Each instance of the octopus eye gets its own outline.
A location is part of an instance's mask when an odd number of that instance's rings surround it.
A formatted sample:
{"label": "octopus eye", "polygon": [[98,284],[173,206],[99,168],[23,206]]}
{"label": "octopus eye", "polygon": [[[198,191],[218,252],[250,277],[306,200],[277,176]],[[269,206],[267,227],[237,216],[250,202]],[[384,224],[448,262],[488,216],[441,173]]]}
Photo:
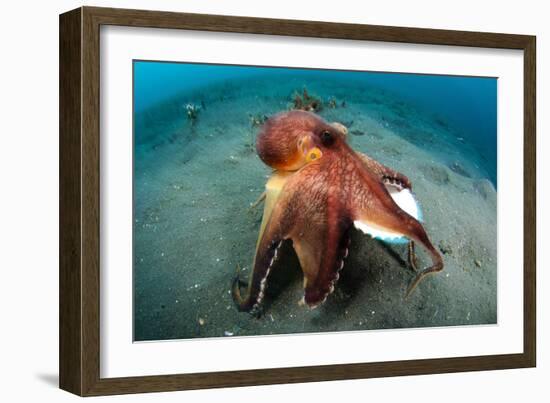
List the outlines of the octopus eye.
{"label": "octopus eye", "polygon": [[333,135],[330,131],[326,130],[324,130],[321,134],[320,138],[323,145],[329,147],[327,146],[331,146],[334,143],[334,139],[335,140]]}

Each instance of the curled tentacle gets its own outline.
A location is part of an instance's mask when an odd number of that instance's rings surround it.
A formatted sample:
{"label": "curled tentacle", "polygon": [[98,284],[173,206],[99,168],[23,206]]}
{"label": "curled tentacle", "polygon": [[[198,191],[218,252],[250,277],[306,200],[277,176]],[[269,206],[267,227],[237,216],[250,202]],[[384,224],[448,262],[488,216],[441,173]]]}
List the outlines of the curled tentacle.
{"label": "curled tentacle", "polygon": [[437,250],[431,243],[424,231],[423,234],[419,233],[420,237],[418,242],[419,242],[426,248],[430,255],[432,260],[432,265],[426,268],[417,274],[416,275],[409,284],[405,294],[405,299],[409,297],[410,295],[418,285],[427,275],[439,272],[443,270],[444,265],[443,260],[441,254]]}

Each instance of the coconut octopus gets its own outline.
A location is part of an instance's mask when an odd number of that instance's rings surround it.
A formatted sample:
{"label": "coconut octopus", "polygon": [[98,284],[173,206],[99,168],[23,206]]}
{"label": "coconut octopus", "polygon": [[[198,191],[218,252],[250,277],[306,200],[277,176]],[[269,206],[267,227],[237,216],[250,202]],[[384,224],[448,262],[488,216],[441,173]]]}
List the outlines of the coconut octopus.
{"label": "coconut octopus", "polygon": [[[348,252],[350,230],[354,227],[376,238],[388,241],[408,240],[409,263],[417,273],[408,286],[405,296],[409,295],[426,275],[441,271],[443,267],[442,256],[432,244],[420,221],[420,210],[413,196],[411,183],[407,177],[352,149],[346,140],[347,129],[339,123],[328,123],[314,113],[302,111],[289,111],[273,116],[264,123],[257,138],[256,149],[261,160],[275,171],[266,183],[264,211],[252,270],[245,297],[241,293],[241,286],[247,286],[237,275],[233,281],[232,296],[239,310],[257,313],[264,297],[269,274],[277,260],[282,242],[290,238],[303,272],[304,297],[300,302],[311,308],[319,307],[333,291]],[[422,245],[431,257],[432,265],[417,272],[414,242]]]}

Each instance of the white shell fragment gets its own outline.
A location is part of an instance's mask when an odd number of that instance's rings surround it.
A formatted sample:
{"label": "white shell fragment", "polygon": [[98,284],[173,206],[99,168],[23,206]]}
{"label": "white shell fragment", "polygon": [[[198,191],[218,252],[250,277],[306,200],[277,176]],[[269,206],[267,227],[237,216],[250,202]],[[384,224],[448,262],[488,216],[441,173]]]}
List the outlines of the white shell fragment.
{"label": "white shell fragment", "polygon": [[[387,185],[386,187],[390,195],[399,207],[417,220],[422,221],[422,216],[419,205],[410,189],[400,189],[391,185]],[[354,223],[355,227],[364,233],[386,242],[393,243],[403,243],[408,241],[402,234],[389,231],[385,229],[364,221],[355,220]]]}

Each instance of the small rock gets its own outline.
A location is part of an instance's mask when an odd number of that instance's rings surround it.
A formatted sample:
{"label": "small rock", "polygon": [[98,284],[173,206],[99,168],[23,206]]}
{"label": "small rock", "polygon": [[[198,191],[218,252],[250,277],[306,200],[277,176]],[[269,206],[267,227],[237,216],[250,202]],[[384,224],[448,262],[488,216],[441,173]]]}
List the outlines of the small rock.
{"label": "small rock", "polygon": [[423,164],[418,167],[423,173],[427,179],[438,185],[446,185],[450,182],[450,178],[446,168],[439,165]]}
{"label": "small rock", "polygon": [[440,251],[444,254],[449,254],[450,256],[453,252],[451,245],[446,241],[442,240],[443,241],[440,241],[438,246],[439,246]]}
{"label": "small rock", "polygon": [[476,259],[474,262],[477,267],[481,267],[481,263],[480,260]]}
{"label": "small rock", "polygon": [[486,200],[492,198],[496,198],[496,191],[494,187],[490,181],[486,179],[483,179],[476,181],[473,183],[473,187],[476,192],[484,199]]}
{"label": "small rock", "polygon": [[470,173],[463,167],[463,165],[456,161],[449,165],[449,168],[456,173],[460,175],[465,177],[470,178],[472,177]]}

